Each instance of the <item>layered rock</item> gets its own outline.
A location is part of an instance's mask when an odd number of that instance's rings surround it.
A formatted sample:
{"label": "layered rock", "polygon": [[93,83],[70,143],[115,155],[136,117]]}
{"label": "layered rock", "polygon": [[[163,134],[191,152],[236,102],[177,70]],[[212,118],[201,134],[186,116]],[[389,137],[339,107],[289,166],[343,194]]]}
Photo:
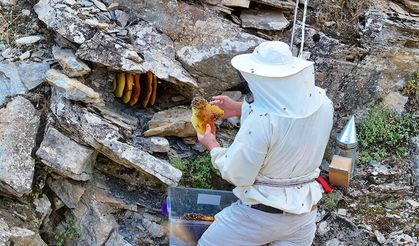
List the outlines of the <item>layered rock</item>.
{"label": "layered rock", "polygon": [[54,46],[52,50],[54,57],[62,67],[65,74],[70,77],[81,77],[86,75],[90,73],[92,71],[91,70],[88,65],[76,57],[71,49],[63,49],[57,46]]}
{"label": "layered rock", "polygon": [[152,175],[168,185],[176,185],[181,177],[181,171],[173,167],[166,161],[157,158],[140,149],[121,141],[124,137],[119,132],[119,126],[115,125],[84,108],[76,104],[72,104],[57,93],[54,93],[51,105],[51,110],[58,120],[61,126],[65,128],[75,138],[79,141],[91,146],[99,152],[116,162],[121,164]]}
{"label": "layered rock", "polygon": [[22,63],[0,62],[0,105],[6,102],[8,97],[12,97],[16,95],[23,94],[36,87],[43,82],[46,73],[49,68],[49,64],[45,63]]}
{"label": "layered rock", "polygon": [[57,179],[50,179],[48,180],[48,184],[51,189],[60,199],[68,208],[75,208],[80,200],[86,189],[82,183],[67,179],[61,178]]}
{"label": "layered rock", "polygon": [[54,86],[68,99],[78,101],[82,101],[87,103],[98,102],[100,101],[100,95],[92,89],[79,81],[68,77],[64,74],[59,71],[54,69],[50,69],[46,74],[45,78],[47,82]]}
{"label": "layered rock", "polygon": [[97,156],[97,152],[91,149],[81,145],[72,140],[55,129],[50,126],[36,154],[42,161],[46,165],[54,171],[64,176],[69,177],[75,180],[85,181],[91,178],[92,169]]}
{"label": "layered rock", "polygon": [[4,192],[18,197],[30,193],[35,169],[35,162],[31,155],[35,145],[35,141],[40,119],[30,101],[20,96],[19,96],[7,104],[6,108],[0,109],[0,186]]}
{"label": "layered rock", "polygon": [[182,106],[174,107],[170,109],[158,112],[159,113],[154,114],[153,118],[148,122],[149,130],[145,131],[143,136],[168,136],[187,137],[196,136],[196,132],[191,122],[191,118],[192,114],[191,110]]}

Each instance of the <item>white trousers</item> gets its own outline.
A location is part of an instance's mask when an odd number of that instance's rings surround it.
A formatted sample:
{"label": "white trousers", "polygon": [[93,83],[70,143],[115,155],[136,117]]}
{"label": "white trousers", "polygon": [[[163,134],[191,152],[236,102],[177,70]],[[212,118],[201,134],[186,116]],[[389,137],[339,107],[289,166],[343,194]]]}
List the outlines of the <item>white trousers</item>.
{"label": "white trousers", "polygon": [[315,236],[316,226],[315,222],[316,218],[317,210],[301,215],[287,214],[289,213],[279,214],[267,213],[250,207],[243,204],[239,201],[224,209],[215,216],[215,220],[203,235],[197,244],[200,246],[252,246],[261,245],[284,246],[310,246]]}

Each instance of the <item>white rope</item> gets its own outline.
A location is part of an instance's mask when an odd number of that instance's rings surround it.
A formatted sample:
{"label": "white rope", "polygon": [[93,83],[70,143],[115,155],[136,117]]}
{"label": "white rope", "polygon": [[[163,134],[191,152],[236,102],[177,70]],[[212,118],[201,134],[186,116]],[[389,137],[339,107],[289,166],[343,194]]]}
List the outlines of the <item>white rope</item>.
{"label": "white rope", "polygon": [[308,0],[305,0],[304,5],[304,11],[303,16],[302,29],[301,44],[300,48],[299,57],[302,58],[303,54],[304,43],[305,37],[305,26],[307,11]]}
{"label": "white rope", "polygon": [[294,40],[295,31],[296,23],[298,12],[298,8],[299,0],[296,0],[295,2],[294,15],[293,26],[292,30],[292,34],[290,44],[290,50],[292,51]]}

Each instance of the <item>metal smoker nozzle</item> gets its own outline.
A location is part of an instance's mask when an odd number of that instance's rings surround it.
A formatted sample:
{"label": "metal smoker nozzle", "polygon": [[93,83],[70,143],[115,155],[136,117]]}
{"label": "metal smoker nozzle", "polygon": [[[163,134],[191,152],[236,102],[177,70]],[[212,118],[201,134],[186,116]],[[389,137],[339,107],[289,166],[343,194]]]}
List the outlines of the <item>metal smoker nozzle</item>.
{"label": "metal smoker nozzle", "polygon": [[353,148],[357,146],[358,144],[358,140],[356,131],[355,120],[354,116],[352,116],[343,129],[338,135],[337,138],[337,142],[338,144],[347,148]]}

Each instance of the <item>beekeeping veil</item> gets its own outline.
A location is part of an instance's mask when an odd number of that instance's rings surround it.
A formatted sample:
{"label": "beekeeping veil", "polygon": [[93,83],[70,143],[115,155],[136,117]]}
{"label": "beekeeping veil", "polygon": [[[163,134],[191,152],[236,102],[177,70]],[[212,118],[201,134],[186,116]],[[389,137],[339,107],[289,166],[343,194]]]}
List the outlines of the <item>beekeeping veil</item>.
{"label": "beekeeping veil", "polygon": [[314,71],[314,63],[299,58],[293,57],[288,45],[282,42],[276,41],[271,41],[260,44],[251,54],[242,54],[234,57],[231,62],[234,68],[240,71],[243,77],[248,83],[250,89],[253,95],[254,100],[252,107],[278,114],[285,117],[294,118],[303,118],[308,116],[315,112],[322,104],[325,94],[324,90],[315,86]]}

